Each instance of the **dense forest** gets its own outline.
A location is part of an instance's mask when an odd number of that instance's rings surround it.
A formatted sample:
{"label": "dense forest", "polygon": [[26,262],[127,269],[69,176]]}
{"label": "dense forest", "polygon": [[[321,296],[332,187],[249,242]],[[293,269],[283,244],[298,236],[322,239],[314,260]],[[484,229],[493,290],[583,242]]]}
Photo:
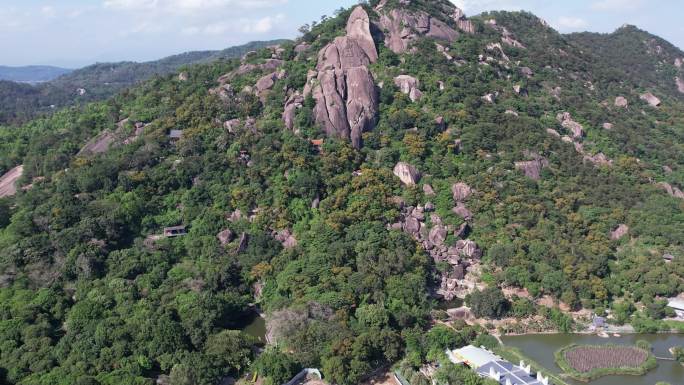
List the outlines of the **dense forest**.
{"label": "dense forest", "polygon": [[158,60],[140,63],[134,62],[99,63],[66,73],[49,81],[33,85],[12,82],[13,78],[6,79],[7,81],[0,80],[0,124],[21,124],[41,115],[45,115],[68,106],[107,99],[127,88],[156,76],[174,73],[183,66],[202,63],[207,63],[218,60],[238,58],[251,51],[284,42],[282,39],[271,41],[258,41],[218,51],[200,51],[183,53]]}
{"label": "dense forest", "polygon": [[[18,165],[24,165],[17,194],[0,199],[0,382],[11,384],[153,384],[156,379],[172,384],[217,384],[222,378],[256,372],[270,384],[282,384],[303,368],[319,368],[329,383],[356,384],[377,368],[392,364],[413,384],[431,383],[419,370],[426,363],[441,363],[433,378],[451,384],[489,385],[474,373],[447,361],[443,350],[469,344],[495,346],[496,326],[452,321],[442,308],[444,280],[475,280],[465,300],[476,318],[542,318],[555,330],[569,331],[576,327],[568,312],[584,308],[644,331],[665,330],[665,298],[684,292],[684,199],[676,193],[684,186],[684,95],[673,87],[684,52],[630,26],[611,35],[563,36],[530,13],[490,12],[465,20],[448,1],[413,1],[404,11],[431,14],[444,31],[460,29],[450,40],[417,33],[403,52],[389,46],[391,30],[373,27],[400,4],[393,0],[362,5],[371,22],[376,59],[367,64],[378,93],[374,128],[363,131],[360,147],[320,125],[315,88],[325,86],[314,74],[324,72],[322,51],[357,38],[347,25],[360,10],[344,9],[303,30],[302,38],[243,56],[182,67],[179,72],[158,76],[101,101],[82,103],[20,125],[0,127],[0,175]],[[269,340],[266,344],[241,331],[257,309],[266,315]],[[458,263],[436,259],[434,250],[463,247]],[[85,151],[84,147],[107,132],[114,138],[104,151]],[[170,226],[184,226],[185,236],[160,236]],[[656,106],[641,98],[647,91],[660,98]],[[420,218],[419,232],[407,231],[409,221]],[[550,298],[557,306],[539,306],[540,298]],[[410,177],[396,171],[402,163]],[[635,76],[634,67],[650,75]]]}

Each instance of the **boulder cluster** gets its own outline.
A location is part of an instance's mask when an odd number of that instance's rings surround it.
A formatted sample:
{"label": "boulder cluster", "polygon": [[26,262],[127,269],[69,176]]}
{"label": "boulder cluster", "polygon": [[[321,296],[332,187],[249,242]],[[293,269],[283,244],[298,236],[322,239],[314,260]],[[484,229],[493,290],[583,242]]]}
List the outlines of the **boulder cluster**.
{"label": "boulder cluster", "polygon": [[408,10],[411,0],[400,0],[401,7],[386,10],[388,1],[382,0],[375,9],[381,15],[377,26],[379,31],[384,31],[384,40],[386,46],[396,53],[402,53],[407,51],[414,40],[421,36],[425,36],[449,42],[455,41],[459,36],[459,32],[447,24],[444,20],[451,19],[460,31],[468,33],[475,33],[475,28],[472,22],[467,20],[463,12],[455,6],[442,4],[442,11],[443,21],[425,12],[418,10]]}
{"label": "boulder cluster", "polygon": [[[427,202],[423,205],[413,206],[406,206],[399,197],[396,201],[402,210],[398,221],[388,227],[392,229],[404,231],[417,241],[428,253],[435,262],[445,262],[451,267],[449,271],[443,274],[437,293],[447,300],[453,299],[466,274],[470,268],[478,263],[482,255],[482,251],[476,242],[466,238],[470,229],[467,221],[456,227],[444,224],[440,216],[434,212],[434,206],[431,202]],[[452,191],[455,203],[454,212],[459,206],[465,209],[465,201],[472,195],[472,189],[466,184],[461,182],[452,185]],[[425,184],[423,190],[427,196],[434,196],[434,190],[431,185]],[[447,237],[451,234],[458,239],[453,245],[447,245]],[[472,214],[468,211],[467,220],[472,219]]]}

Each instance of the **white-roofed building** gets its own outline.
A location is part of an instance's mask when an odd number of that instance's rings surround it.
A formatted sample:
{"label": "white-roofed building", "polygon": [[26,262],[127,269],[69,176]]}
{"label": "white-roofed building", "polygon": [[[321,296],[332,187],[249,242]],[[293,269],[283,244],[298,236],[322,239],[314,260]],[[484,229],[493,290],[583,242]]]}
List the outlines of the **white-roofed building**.
{"label": "white-roofed building", "polygon": [[676,298],[670,298],[668,301],[668,307],[674,309],[675,313],[676,313],[678,318],[684,318],[684,298],[678,297]]}
{"label": "white-roofed building", "polygon": [[470,367],[475,369],[493,361],[502,359],[487,350],[471,345],[469,345],[459,349],[447,351],[450,360],[455,363],[464,363]]}
{"label": "white-roofed building", "polygon": [[451,362],[458,364],[462,363],[465,364],[475,371],[480,377],[492,379],[498,381],[502,385],[550,385],[548,376],[544,376],[539,372],[533,373],[530,363],[526,365],[522,360],[519,365],[515,365],[505,360],[486,349],[469,345],[462,348],[454,350],[447,350],[447,354]]}

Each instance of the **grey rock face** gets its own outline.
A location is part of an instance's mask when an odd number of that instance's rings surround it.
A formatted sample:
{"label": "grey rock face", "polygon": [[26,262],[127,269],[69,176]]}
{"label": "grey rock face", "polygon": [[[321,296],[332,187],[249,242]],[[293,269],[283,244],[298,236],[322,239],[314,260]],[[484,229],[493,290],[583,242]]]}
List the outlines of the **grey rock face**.
{"label": "grey rock face", "polygon": [[398,162],[395,166],[393,170],[394,175],[400,178],[401,181],[406,185],[415,185],[420,178],[420,172],[413,166],[407,163],[403,162]]}
{"label": "grey rock face", "polygon": [[678,90],[680,93],[684,93],[684,79],[680,78],[681,77],[676,77],[675,80]]}
{"label": "grey rock face", "polygon": [[316,102],[314,113],[316,122],[324,128],[327,135],[350,139],[354,147],[360,148],[362,133],[374,127],[378,110],[378,98],[374,80],[367,66],[377,60],[377,52],[370,33],[370,22],[368,16],[362,7],[356,7],[348,21],[346,36],[338,37],[319,52],[316,77],[318,81],[311,91]]}
{"label": "grey rock face", "polygon": [[674,62],[674,64],[677,68],[681,68],[684,64],[684,58],[676,58]]}

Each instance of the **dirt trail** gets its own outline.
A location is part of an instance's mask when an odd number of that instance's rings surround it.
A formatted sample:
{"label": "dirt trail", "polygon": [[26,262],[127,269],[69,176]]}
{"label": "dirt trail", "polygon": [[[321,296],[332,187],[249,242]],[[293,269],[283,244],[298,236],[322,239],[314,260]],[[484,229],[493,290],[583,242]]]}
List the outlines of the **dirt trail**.
{"label": "dirt trail", "polygon": [[17,190],[16,181],[23,175],[23,165],[19,165],[9,171],[0,178],[0,198],[15,195]]}

